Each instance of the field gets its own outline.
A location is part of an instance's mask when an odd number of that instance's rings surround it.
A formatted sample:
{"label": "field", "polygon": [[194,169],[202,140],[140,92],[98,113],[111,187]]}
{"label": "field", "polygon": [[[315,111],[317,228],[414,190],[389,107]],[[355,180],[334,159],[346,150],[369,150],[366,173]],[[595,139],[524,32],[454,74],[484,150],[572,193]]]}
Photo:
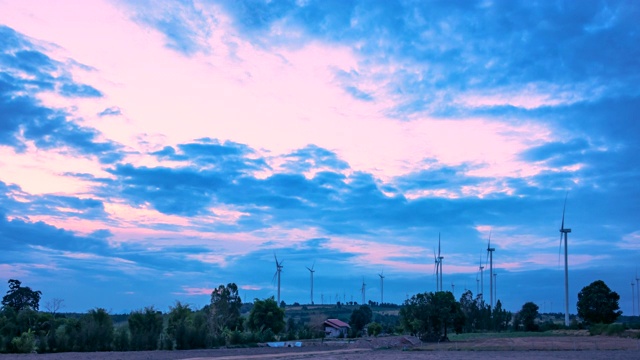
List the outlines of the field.
{"label": "field", "polygon": [[265,347],[179,351],[108,352],[102,353],[68,353],[52,354],[0,355],[0,360],[86,360],[90,359],[105,360],[145,360],[149,359],[168,360],[186,359],[193,360],[287,359],[339,360],[446,359],[450,360],[513,359],[593,359],[597,360],[640,359],[640,339],[605,336],[588,336],[583,333],[546,333],[535,336],[513,334],[474,334],[454,337],[451,342],[436,344],[417,343],[414,338],[404,337],[385,337],[365,339],[350,342],[312,341],[299,348],[273,348]]}

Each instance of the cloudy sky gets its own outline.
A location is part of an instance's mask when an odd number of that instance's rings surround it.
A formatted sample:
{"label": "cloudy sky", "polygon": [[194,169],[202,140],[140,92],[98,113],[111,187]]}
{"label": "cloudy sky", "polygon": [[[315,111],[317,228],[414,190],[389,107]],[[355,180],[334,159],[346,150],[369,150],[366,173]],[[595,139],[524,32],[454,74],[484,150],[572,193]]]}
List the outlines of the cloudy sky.
{"label": "cloudy sky", "polygon": [[[274,252],[283,263],[282,298],[286,303],[310,302],[310,277],[306,267],[315,266],[314,302],[359,301],[364,279],[367,299],[380,301],[380,272],[385,272],[384,301],[399,303],[414,293],[435,290],[433,251],[441,234],[445,289],[453,289],[457,298],[465,288],[477,293],[478,266],[485,265],[487,242],[491,233],[498,295],[507,309],[518,310],[525,301],[535,301],[542,311],[562,311],[564,278],[559,245],[563,203],[567,195],[565,223],[569,227],[570,309],[574,313],[579,289],[600,278],[621,295],[620,306],[627,316],[632,314],[632,286],[640,260],[640,86],[640,5],[630,1],[455,1],[131,1],[0,1],[0,281],[16,278],[43,293],[43,302],[63,298],[66,311],[83,311],[100,306],[117,313],[154,305],[164,311],[178,299],[198,307],[207,303],[212,288],[234,281],[247,301],[276,295]],[[490,280],[485,271],[485,294]]]}

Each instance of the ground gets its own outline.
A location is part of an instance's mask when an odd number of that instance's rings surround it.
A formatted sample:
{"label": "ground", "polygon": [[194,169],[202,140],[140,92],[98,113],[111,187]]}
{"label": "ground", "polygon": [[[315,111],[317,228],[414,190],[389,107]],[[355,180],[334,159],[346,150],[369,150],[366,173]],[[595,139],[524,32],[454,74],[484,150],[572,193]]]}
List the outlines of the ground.
{"label": "ground", "polygon": [[496,337],[474,338],[438,344],[420,344],[415,338],[405,337],[384,337],[360,340],[353,342],[308,342],[298,348],[271,348],[267,347],[178,351],[107,352],[103,353],[18,354],[0,355],[0,360],[145,360],[149,359],[166,360],[209,360],[272,359],[295,360],[299,359],[322,360],[396,360],[430,359],[465,360],[536,359],[597,360],[640,359],[640,339],[604,336],[564,335],[559,334],[555,336]]}

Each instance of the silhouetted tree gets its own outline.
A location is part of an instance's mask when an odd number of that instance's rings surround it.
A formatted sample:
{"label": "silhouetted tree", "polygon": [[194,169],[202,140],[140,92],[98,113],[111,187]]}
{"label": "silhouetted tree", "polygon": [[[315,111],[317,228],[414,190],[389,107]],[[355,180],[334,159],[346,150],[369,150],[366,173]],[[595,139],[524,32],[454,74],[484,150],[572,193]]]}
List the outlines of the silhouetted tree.
{"label": "silhouetted tree", "polygon": [[42,293],[41,291],[34,291],[27,287],[22,287],[19,280],[12,279],[8,280],[9,286],[7,293],[2,300],[2,307],[11,307],[17,312],[25,308],[29,308],[37,311],[39,308],[39,303]]}
{"label": "silhouetted tree", "polygon": [[618,303],[620,296],[609,288],[602,280],[597,280],[582,289],[578,294],[578,299],[577,306],[578,316],[584,320],[588,324],[602,323],[607,324],[613,323],[622,313],[619,309]]}
{"label": "silhouetted tree", "polygon": [[373,315],[371,308],[367,305],[361,305],[358,309],[354,309],[350,317],[349,325],[351,326],[352,330],[356,335],[360,333],[369,322],[371,322]]}
{"label": "silhouetted tree", "polygon": [[231,330],[242,329],[242,320],[240,316],[240,309],[242,306],[241,298],[238,293],[238,286],[234,283],[229,283],[227,286],[221,285],[216,289],[211,292],[210,315],[212,330],[215,334],[219,334],[226,328]]}
{"label": "silhouetted tree", "polygon": [[535,320],[538,316],[538,312],[539,306],[532,302],[528,302],[522,305],[521,310],[517,313],[518,322],[522,324],[525,331],[537,331],[539,327],[535,324]]}
{"label": "silhouetted tree", "polygon": [[154,350],[158,348],[158,341],[163,329],[163,320],[162,313],[156,310],[152,307],[148,307],[143,310],[134,311],[129,315],[128,322],[131,338],[131,350]]}
{"label": "silhouetted tree", "polygon": [[77,341],[81,346],[81,351],[110,351],[113,340],[114,329],[112,319],[105,309],[99,308],[91,310],[85,315],[80,318],[80,333]]}

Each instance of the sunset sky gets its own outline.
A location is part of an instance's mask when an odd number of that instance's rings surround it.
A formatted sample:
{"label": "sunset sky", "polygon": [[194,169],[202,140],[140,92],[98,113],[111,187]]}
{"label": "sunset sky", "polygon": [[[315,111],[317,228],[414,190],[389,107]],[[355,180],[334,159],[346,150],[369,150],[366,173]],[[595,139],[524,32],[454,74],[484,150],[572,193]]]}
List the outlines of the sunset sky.
{"label": "sunset sky", "polygon": [[[99,306],[117,314],[152,305],[165,312],[177,299],[199,308],[207,303],[212,288],[235,281],[246,300],[276,296],[274,252],[283,263],[282,301],[310,303],[309,267],[315,264],[314,302],[361,301],[360,288],[365,281],[367,300],[380,301],[380,273],[384,271],[384,301],[399,303],[415,293],[435,290],[434,252],[441,234],[445,288],[459,297],[465,288],[476,294],[478,266],[485,265],[487,242],[491,233],[498,297],[506,308],[515,312],[527,301],[538,303],[541,312],[563,311],[564,269],[559,250],[563,203],[567,195],[565,225],[569,227],[570,311],[574,313],[579,289],[600,278],[621,295],[620,305],[625,315],[632,315],[632,287],[640,262],[640,5],[633,1],[310,1],[64,1],[0,0],[0,286],[12,277],[43,293],[41,305],[55,298],[64,299],[64,311],[85,311]],[[485,294],[490,280],[485,271]]]}

